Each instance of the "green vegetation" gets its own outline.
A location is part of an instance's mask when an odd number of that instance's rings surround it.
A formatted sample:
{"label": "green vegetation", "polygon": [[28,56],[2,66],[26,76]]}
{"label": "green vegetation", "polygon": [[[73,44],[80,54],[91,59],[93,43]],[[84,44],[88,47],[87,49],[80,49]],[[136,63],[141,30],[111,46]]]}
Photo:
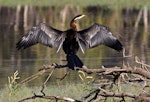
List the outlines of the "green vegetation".
{"label": "green vegetation", "polygon": [[130,7],[134,8],[132,7],[136,8],[140,8],[146,5],[147,6],[149,7],[147,8],[150,8],[150,4],[149,0],[110,0],[112,1],[108,0],[65,0],[61,1],[61,4],[59,0],[31,0],[33,1],[29,0],[15,0],[15,2],[13,1],[12,3],[12,0],[0,0],[0,6],[10,6],[25,5],[40,6],[63,6],[67,4],[71,4],[75,6],[75,5],[86,6],[97,6],[97,5],[110,7],[111,8],[130,8]]}
{"label": "green vegetation", "polygon": [[[56,84],[48,85],[46,88],[45,86],[44,93],[48,96],[63,96],[72,98],[81,100],[81,98],[87,94],[90,90],[91,88],[89,82],[89,81],[85,80],[90,76],[88,76],[83,72],[80,71],[80,78],[82,78],[83,79],[81,83],[73,83],[67,82],[66,84],[62,84],[62,81],[56,80],[57,82]],[[19,84],[19,82],[18,82],[20,78],[18,74],[19,74],[17,70],[12,76],[9,76],[8,79],[8,85],[7,85],[2,89],[0,89],[1,93],[0,94],[0,102],[16,102],[25,98],[30,97],[34,95],[34,93],[38,95],[42,95],[41,91],[40,93],[42,87],[29,87],[25,85]],[[34,102],[45,102],[45,100],[46,99],[36,99],[36,101]],[[46,102],[50,102],[48,101],[47,101]]]}
{"label": "green vegetation", "polygon": [[[46,87],[44,91],[46,95],[51,96],[64,96],[78,99],[82,99],[80,98],[83,97],[83,94],[84,96],[86,91],[82,89],[84,89],[82,84],[69,84],[69,83],[66,85],[51,85],[47,87]],[[1,90],[0,97],[1,101],[0,102],[16,102],[22,99],[33,96],[33,93],[35,93],[39,95],[42,95],[42,93],[40,93],[40,91],[41,87],[32,87],[22,86],[20,87],[16,90],[15,91],[13,94],[10,94],[10,91],[8,87],[6,87],[2,89]],[[35,102],[50,102],[48,101],[49,100],[45,101],[45,99],[36,99],[36,101]]]}
{"label": "green vegetation", "polygon": [[[61,80],[56,80],[57,83],[55,84],[48,84],[48,86],[44,88],[44,92],[46,96],[53,96],[57,97],[57,96],[61,97],[65,97],[72,98],[77,100],[81,100],[87,95],[92,92],[99,87],[104,85],[103,81],[101,82],[100,82],[97,80],[99,83],[92,83],[93,77],[90,75],[89,75],[82,71],[79,71],[79,76],[82,81],[81,81],[77,83],[69,82],[62,84],[61,83],[65,80],[59,81]],[[13,75],[8,77],[8,85],[7,85],[2,89],[0,89],[1,93],[0,94],[0,102],[15,102],[34,96],[34,94],[39,95],[44,95],[40,92],[42,88],[42,87],[33,86],[31,87],[24,85],[18,83],[18,82],[20,78],[18,75],[19,74],[17,70]],[[110,86],[105,89],[107,89],[108,88],[110,92],[121,93],[127,93],[136,95],[140,94],[143,90],[143,86],[142,88],[140,84],[137,84],[136,86],[135,82],[134,84],[114,84],[110,87],[111,84],[107,85]],[[49,100],[36,98],[37,99],[33,99],[34,101],[35,102],[49,102]],[[119,100],[121,99],[109,97],[111,98],[107,98],[107,102],[111,102],[114,100],[112,99]],[[131,98],[125,98],[126,101],[130,101],[133,99]],[[87,99],[89,100],[95,95],[90,95],[92,96]],[[108,83],[112,81],[110,79]],[[30,99],[31,101],[33,100],[31,99]],[[53,101],[55,102],[55,100]],[[52,100],[51,102],[53,102]]]}
{"label": "green vegetation", "polygon": [[[94,91],[93,86],[91,88],[91,84],[84,84],[86,83],[78,84],[72,83],[68,83],[65,85],[50,85],[47,87],[46,87],[44,91],[47,96],[64,96],[80,100],[85,96],[89,94],[92,90],[93,89]],[[22,86],[17,89],[13,94],[10,94],[10,91],[8,87],[6,85],[6,87],[0,90],[1,91],[0,96],[1,102],[16,102],[22,99],[33,96],[34,92],[35,93],[39,95],[43,95],[40,92],[41,87],[32,87]],[[134,93],[139,94],[139,93],[142,89],[142,86],[140,90],[139,87],[135,87],[131,85],[123,85],[122,87],[121,85],[122,91],[122,92],[126,92],[130,93],[129,92],[134,94],[136,94]],[[47,101],[44,99],[39,99],[37,98],[35,102],[49,102],[47,99]],[[112,90],[116,90],[117,93],[117,90],[115,86]],[[108,98],[108,101],[112,100],[112,98]],[[130,98],[125,99],[131,101],[131,98]]]}

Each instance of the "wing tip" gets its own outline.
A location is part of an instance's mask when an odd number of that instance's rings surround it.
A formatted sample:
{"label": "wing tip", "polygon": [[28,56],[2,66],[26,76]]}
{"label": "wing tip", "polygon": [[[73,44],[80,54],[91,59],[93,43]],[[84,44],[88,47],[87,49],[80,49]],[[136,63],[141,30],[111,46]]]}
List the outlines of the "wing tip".
{"label": "wing tip", "polygon": [[117,49],[118,52],[122,52],[123,48],[122,46],[121,48]]}
{"label": "wing tip", "polygon": [[17,44],[16,42],[16,49],[19,50],[23,47],[19,45],[22,43],[21,42],[20,40]]}
{"label": "wing tip", "polygon": [[115,49],[116,50],[119,52],[121,52],[123,50],[123,46],[118,39],[117,41],[116,39],[116,43],[115,46],[116,44]]}
{"label": "wing tip", "polygon": [[23,40],[20,40],[20,42],[19,40],[17,44],[16,42],[16,49],[19,50],[23,48],[24,49],[26,49],[28,47],[28,43],[27,45]]}

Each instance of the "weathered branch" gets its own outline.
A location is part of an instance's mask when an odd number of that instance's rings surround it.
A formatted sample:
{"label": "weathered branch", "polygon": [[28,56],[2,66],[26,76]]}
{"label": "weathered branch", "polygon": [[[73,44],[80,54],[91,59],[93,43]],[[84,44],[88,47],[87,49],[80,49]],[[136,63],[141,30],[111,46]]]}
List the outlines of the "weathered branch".
{"label": "weathered branch", "polygon": [[93,73],[99,73],[110,74],[115,72],[126,73],[137,74],[147,78],[148,79],[150,79],[150,72],[148,72],[141,68],[136,68],[132,69],[134,68],[123,69],[120,67],[105,68],[99,69],[88,69],[87,67],[83,66],[84,67],[79,69],[85,72],[90,74]]}
{"label": "weathered branch", "polygon": [[97,99],[98,95],[100,91],[101,90],[97,89],[93,91],[86,96],[84,97],[84,101],[85,100],[94,94],[95,94],[93,98],[91,98],[89,102],[93,100]]}
{"label": "weathered branch", "polygon": [[[113,77],[116,81],[119,78],[122,73],[136,74],[142,76],[139,80],[139,77],[137,80],[137,78],[133,81],[145,81],[150,79],[150,72],[142,68],[136,68],[138,67],[133,68],[129,66],[117,67],[105,68],[103,67],[99,69],[90,69],[85,66],[81,67],[83,68],[77,68],[77,70],[80,70],[88,74],[96,73],[96,74],[100,76],[102,75],[104,76],[111,75],[115,76]],[[117,97],[123,99],[121,100],[125,100],[126,97],[132,98],[132,99],[140,102],[141,101],[145,101],[149,102],[150,98],[150,95],[137,95],[129,93],[122,93],[108,92],[110,91],[104,86],[108,86],[106,85],[102,85],[102,86],[98,88],[86,96],[85,96],[83,101],[89,98],[89,97],[93,97],[90,100],[90,101],[95,100],[99,97],[105,97],[107,100],[107,97]],[[54,70],[54,69],[59,68],[64,68],[67,66],[65,65],[61,65],[53,64],[51,65],[45,65],[40,68],[42,69],[39,69],[39,73],[36,74],[28,78],[24,81],[22,83],[28,82],[35,78],[36,78],[44,73],[48,70],[52,70],[47,79],[47,80],[44,82],[43,87],[49,79],[52,74]],[[23,99],[18,102],[22,102],[26,100],[34,99],[39,98],[51,100],[60,100],[72,102],[81,102],[80,100],[76,100],[71,98],[66,97],[54,96],[46,96],[45,93],[43,92],[44,88],[44,86],[42,90],[41,90],[44,94],[42,95],[38,95],[34,94],[34,96]],[[105,91],[105,88],[107,89]],[[129,78],[128,81],[129,83]],[[144,79],[141,79],[142,78]],[[144,80],[145,79],[147,80]]]}
{"label": "weathered branch", "polygon": [[96,89],[90,93],[86,96],[84,98],[85,100],[91,96],[93,95],[95,96],[91,99],[90,100],[89,102],[92,100],[96,99],[99,95],[100,96],[107,98],[108,97],[116,97],[124,99],[126,97],[132,98],[135,102],[139,101],[138,102],[144,101],[145,102],[150,102],[150,95],[149,94],[145,94],[137,95],[129,93],[121,93],[109,92],[104,89],[100,87]]}
{"label": "weathered branch", "polygon": [[133,94],[127,93],[120,93],[108,92],[105,90],[101,88],[98,89],[101,91],[100,95],[106,97],[122,97],[120,98],[125,97],[135,98],[139,96]]}
{"label": "weathered branch", "polygon": [[134,101],[137,102],[137,101],[140,102],[144,102],[142,101],[146,102],[150,102],[150,95],[144,95],[146,94],[142,95],[136,95],[128,93],[120,93],[108,92],[105,90],[101,88],[99,88],[99,89],[101,93],[99,93],[100,96],[107,97],[117,97],[121,98],[124,97],[122,98],[127,97],[135,99]]}
{"label": "weathered branch", "polygon": [[34,96],[23,99],[17,102],[23,102],[29,100],[38,98],[50,100],[61,100],[71,102],[82,102],[80,100],[76,100],[68,97],[54,96],[48,96],[38,95],[34,94]]}
{"label": "weathered branch", "polygon": [[[150,72],[147,71],[141,68],[136,68],[138,67],[134,68],[129,67],[125,69],[124,69],[120,67],[116,67],[106,68],[92,69],[90,69],[85,66],[81,67],[83,68],[79,68],[77,69],[85,72],[89,74],[93,73],[97,73],[110,74],[115,72],[116,74],[116,72],[125,73],[137,74],[147,78],[148,79],[150,79]],[[41,71],[42,70],[46,70],[55,68],[58,68],[50,65],[45,65],[39,70]],[[63,66],[62,68],[64,68]]]}

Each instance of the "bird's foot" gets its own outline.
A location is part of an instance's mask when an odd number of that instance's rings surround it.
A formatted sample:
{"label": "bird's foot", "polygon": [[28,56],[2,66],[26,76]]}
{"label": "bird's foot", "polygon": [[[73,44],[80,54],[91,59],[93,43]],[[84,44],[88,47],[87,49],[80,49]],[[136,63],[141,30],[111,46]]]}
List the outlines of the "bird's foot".
{"label": "bird's foot", "polygon": [[51,66],[55,66],[55,67],[59,65],[56,63],[52,63]]}
{"label": "bird's foot", "polygon": [[74,67],[74,70],[77,71],[81,69],[80,67]]}

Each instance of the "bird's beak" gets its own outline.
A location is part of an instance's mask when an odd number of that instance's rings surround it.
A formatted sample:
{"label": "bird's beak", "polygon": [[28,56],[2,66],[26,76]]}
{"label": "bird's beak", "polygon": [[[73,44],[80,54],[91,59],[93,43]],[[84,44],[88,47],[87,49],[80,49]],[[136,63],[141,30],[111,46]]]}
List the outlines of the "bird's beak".
{"label": "bird's beak", "polygon": [[74,19],[74,20],[78,20],[84,17],[86,15],[83,14],[81,15]]}
{"label": "bird's beak", "polygon": [[84,14],[80,16],[82,17],[78,18],[80,19],[84,17],[86,16]]}

